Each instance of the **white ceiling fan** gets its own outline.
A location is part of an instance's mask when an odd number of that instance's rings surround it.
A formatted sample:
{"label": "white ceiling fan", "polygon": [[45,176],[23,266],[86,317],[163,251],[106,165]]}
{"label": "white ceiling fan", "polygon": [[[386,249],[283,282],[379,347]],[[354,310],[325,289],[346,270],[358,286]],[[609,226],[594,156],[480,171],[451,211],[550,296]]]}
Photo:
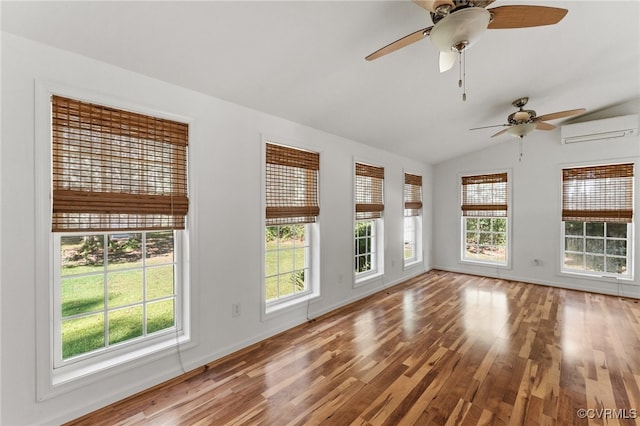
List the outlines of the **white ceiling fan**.
{"label": "white ceiling fan", "polygon": [[[462,53],[476,42],[486,29],[505,29],[543,26],[556,24],[567,14],[568,10],[554,7],[523,5],[508,5],[486,9],[496,0],[411,0],[416,4],[430,12],[434,25],[421,29],[403,37],[387,45],[365,57],[366,60],[371,61],[421,40],[428,36],[434,45],[439,51],[439,68],[441,73],[451,69],[459,56],[462,62]],[[462,86],[462,75],[458,85]],[[463,94],[463,101],[467,96]]]}

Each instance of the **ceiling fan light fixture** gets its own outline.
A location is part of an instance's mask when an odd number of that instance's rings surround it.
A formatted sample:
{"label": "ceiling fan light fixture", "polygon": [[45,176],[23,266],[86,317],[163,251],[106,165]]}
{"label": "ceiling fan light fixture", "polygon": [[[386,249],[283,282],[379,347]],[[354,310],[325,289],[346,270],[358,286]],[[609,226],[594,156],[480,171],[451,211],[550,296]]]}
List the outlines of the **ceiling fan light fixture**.
{"label": "ceiling fan light fixture", "polygon": [[474,44],[480,37],[482,33],[486,30],[490,20],[490,14],[486,9],[478,7],[469,7],[451,13],[440,21],[431,29],[430,38],[435,47],[442,52],[460,51]]}
{"label": "ceiling fan light fixture", "polygon": [[525,123],[514,125],[508,128],[507,133],[515,137],[521,138],[525,136],[531,132],[536,129],[536,123]]}

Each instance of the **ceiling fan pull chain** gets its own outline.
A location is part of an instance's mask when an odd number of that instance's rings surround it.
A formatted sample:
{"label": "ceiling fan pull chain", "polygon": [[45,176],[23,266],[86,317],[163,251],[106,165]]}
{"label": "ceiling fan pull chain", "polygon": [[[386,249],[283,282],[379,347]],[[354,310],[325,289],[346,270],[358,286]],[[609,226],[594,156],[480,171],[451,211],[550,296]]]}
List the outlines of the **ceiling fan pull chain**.
{"label": "ceiling fan pull chain", "polygon": [[459,80],[458,84],[463,90],[462,100],[466,102],[466,63],[465,58],[466,54],[464,49],[459,52]]}
{"label": "ceiling fan pull chain", "polygon": [[523,136],[522,134],[519,138],[519,162],[522,162],[523,154]]}

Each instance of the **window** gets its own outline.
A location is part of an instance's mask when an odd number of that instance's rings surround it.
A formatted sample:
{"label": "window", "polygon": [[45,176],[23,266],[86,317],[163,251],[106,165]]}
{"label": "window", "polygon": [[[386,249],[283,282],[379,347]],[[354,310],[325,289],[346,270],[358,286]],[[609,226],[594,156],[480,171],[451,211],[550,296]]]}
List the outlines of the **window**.
{"label": "window", "polygon": [[602,276],[611,276],[623,278],[632,278],[632,244],[631,231],[633,215],[633,186],[634,164],[620,164],[562,169],[562,205],[563,235],[562,250],[563,254],[562,271]]}
{"label": "window", "polygon": [[55,367],[61,366],[64,362],[117,346],[122,343],[151,336],[165,332],[174,332],[176,324],[176,273],[177,269],[174,231],[145,231],[132,233],[99,233],[71,235],[67,234],[60,235],[58,239],[61,268],[56,287],[60,288],[60,309],[56,311],[56,323],[61,325],[61,347],[56,349]]}
{"label": "window", "polygon": [[58,96],[52,96],[52,214],[54,310],[53,315],[53,369],[65,370],[77,363],[83,369],[95,361],[104,364],[106,357],[123,355],[164,339],[175,342],[177,335],[184,335],[182,309],[183,282],[182,277],[182,243],[189,203],[187,193],[187,159],[188,125],[181,123]]}
{"label": "window", "polygon": [[404,264],[407,265],[418,261],[422,258],[421,249],[422,187],[422,176],[405,173],[404,176],[404,238]]}
{"label": "window", "polygon": [[355,269],[356,279],[382,273],[382,222],[384,207],[383,185],[384,181],[384,168],[360,163],[355,163],[355,230],[354,234],[355,240]]}
{"label": "window", "polygon": [[461,188],[462,194],[462,260],[475,262],[495,264],[504,266],[508,265],[508,177],[507,173],[463,176]]}
{"label": "window", "polygon": [[317,258],[316,223],[319,214],[318,191],[319,167],[319,157],[318,153],[266,142],[266,161],[265,178],[266,186],[265,265],[264,297],[266,310],[286,304],[308,294],[315,294],[319,293],[317,274],[313,258]]}

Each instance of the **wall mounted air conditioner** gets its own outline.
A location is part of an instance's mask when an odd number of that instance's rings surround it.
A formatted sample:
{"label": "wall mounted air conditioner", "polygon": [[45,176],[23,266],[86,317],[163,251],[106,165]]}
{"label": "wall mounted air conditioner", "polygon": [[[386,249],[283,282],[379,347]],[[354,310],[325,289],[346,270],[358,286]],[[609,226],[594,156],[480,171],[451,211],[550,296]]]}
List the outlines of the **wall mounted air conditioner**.
{"label": "wall mounted air conditioner", "polygon": [[592,141],[621,138],[638,135],[638,114],[628,115],[577,123],[561,125],[561,143],[565,144]]}

